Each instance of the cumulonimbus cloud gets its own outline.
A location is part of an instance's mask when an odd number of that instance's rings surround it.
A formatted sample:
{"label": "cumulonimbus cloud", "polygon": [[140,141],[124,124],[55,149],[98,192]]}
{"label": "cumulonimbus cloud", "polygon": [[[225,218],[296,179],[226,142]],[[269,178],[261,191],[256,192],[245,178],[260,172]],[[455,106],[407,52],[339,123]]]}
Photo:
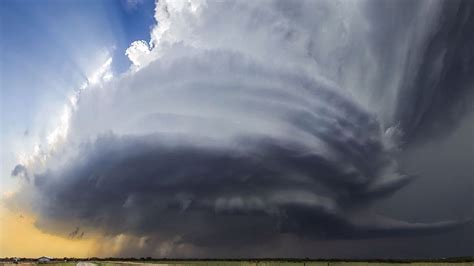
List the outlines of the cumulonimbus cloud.
{"label": "cumulonimbus cloud", "polygon": [[[440,103],[447,111],[457,107],[459,97],[468,95],[465,85],[473,68],[473,60],[461,59],[458,48],[465,42],[472,44],[474,40],[461,38],[474,21],[463,9],[474,7],[470,1],[450,2],[448,11],[444,10],[445,2],[425,1],[372,1],[344,2],[332,1],[213,1],[207,2],[159,1],[156,10],[157,26],[153,29],[150,49],[140,42],[129,49],[134,65],[129,72],[82,92],[69,121],[67,140],[49,156],[42,166],[17,166],[15,172],[31,172],[30,179],[15,196],[9,199],[10,204],[33,209],[38,213],[37,225],[45,230],[64,235],[78,227],[112,236],[124,234],[195,246],[246,245],[267,241],[281,234],[328,239],[366,238],[393,235],[432,233],[450,229],[462,223],[452,221],[424,224],[399,221],[378,215],[370,209],[373,203],[390,195],[409,183],[411,176],[400,170],[394,157],[398,150],[416,140],[416,132],[427,130],[440,114],[432,109]],[[461,36],[453,42],[445,41],[453,30]],[[447,94],[457,97],[445,101],[437,95]],[[472,51],[461,49],[465,57],[472,58]]]}

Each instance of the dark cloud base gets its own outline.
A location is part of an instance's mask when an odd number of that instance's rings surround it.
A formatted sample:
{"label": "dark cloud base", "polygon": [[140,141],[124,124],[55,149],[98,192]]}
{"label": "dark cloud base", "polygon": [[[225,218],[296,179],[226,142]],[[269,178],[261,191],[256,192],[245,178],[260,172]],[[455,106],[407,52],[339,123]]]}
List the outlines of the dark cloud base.
{"label": "dark cloud base", "polygon": [[[366,209],[368,203],[386,195],[370,188],[372,183],[361,184],[353,181],[352,176],[340,171],[340,165],[332,165],[319,156],[303,155],[297,145],[267,138],[241,138],[231,147],[214,147],[185,143],[190,140],[183,136],[150,135],[138,137],[107,134],[82,147],[74,163],[58,172],[48,172],[34,177],[32,186],[39,194],[35,197],[41,204],[37,223],[41,228],[70,237],[79,233],[79,227],[83,230],[97,231],[111,237],[123,234],[145,238],[146,243],[157,247],[158,243],[171,242],[174,249],[184,244],[201,249],[225,247],[227,251],[244,246],[258,246],[276,241],[286,235],[292,235],[308,239],[359,239],[395,236],[431,234],[450,230],[460,226],[458,222],[446,222],[430,224],[408,224],[379,216]],[[72,233],[68,231],[77,226]],[[200,143],[194,139],[191,143]]]}

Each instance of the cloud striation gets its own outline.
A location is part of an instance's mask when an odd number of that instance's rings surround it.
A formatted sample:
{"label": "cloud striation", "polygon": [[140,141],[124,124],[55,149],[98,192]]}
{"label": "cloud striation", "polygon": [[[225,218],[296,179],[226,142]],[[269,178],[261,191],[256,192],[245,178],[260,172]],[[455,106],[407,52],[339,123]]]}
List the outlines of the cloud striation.
{"label": "cloud striation", "polygon": [[[37,213],[37,226],[43,230],[68,237],[80,235],[78,229],[111,237],[126,235],[140,240],[123,245],[122,253],[132,249],[135,254],[189,256],[232,255],[235,248],[271,242],[285,235],[303,239],[358,239],[431,234],[459,227],[464,221],[412,223],[378,215],[372,204],[390,196],[409,183],[413,177],[398,167],[396,156],[407,147],[451,131],[456,125],[456,118],[469,112],[471,99],[474,35],[473,1],[277,1],[271,1],[158,1],[156,9],[157,24],[152,31],[150,44],[137,40],[127,51],[133,64],[129,72],[82,91],[70,117],[66,140],[44,156],[14,169],[13,174],[27,177],[18,193],[7,201],[10,206]],[[214,249],[222,253],[204,253]]]}

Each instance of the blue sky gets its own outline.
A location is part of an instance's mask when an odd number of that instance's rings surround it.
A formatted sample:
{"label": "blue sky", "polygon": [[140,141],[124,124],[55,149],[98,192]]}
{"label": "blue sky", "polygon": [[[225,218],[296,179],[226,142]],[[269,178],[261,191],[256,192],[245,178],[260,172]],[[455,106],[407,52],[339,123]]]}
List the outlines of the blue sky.
{"label": "blue sky", "polygon": [[101,64],[106,57],[112,57],[112,73],[117,74],[128,69],[130,62],[125,54],[126,48],[135,40],[149,40],[149,32],[155,21],[153,16],[155,4],[153,0],[140,0],[136,1],[126,0],[117,1],[109,0],[60,1],[54,0],[37,1],[33,0],[19,1],[0,1],[0,26],[1,120],[1,137],[2,141],[1,166],[2,188],[8,189],[14,182],[10,176],[11,169],[15,166],[15,153],[19,150],[31,150],[37,141],[34,137],[46,135],[46,127],[57,114],[72,92],[84,82],[87,75]]}

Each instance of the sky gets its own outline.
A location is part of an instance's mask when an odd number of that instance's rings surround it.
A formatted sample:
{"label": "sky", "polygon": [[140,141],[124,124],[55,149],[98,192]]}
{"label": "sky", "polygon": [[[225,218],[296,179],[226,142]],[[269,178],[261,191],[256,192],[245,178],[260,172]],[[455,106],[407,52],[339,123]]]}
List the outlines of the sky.
{"label": "sky", "polygon": [[432,258],[474,255],[474,183],[472,159],[474,155],[474,75],[474,2],[468,0],[402,1],[380,0],[340,1],[328,0],[276,1],[154,1],[136,0],[110,1],[4,1],[0,3],[1,168],[0,235],[0,257],[76,256],[175,257]]}

